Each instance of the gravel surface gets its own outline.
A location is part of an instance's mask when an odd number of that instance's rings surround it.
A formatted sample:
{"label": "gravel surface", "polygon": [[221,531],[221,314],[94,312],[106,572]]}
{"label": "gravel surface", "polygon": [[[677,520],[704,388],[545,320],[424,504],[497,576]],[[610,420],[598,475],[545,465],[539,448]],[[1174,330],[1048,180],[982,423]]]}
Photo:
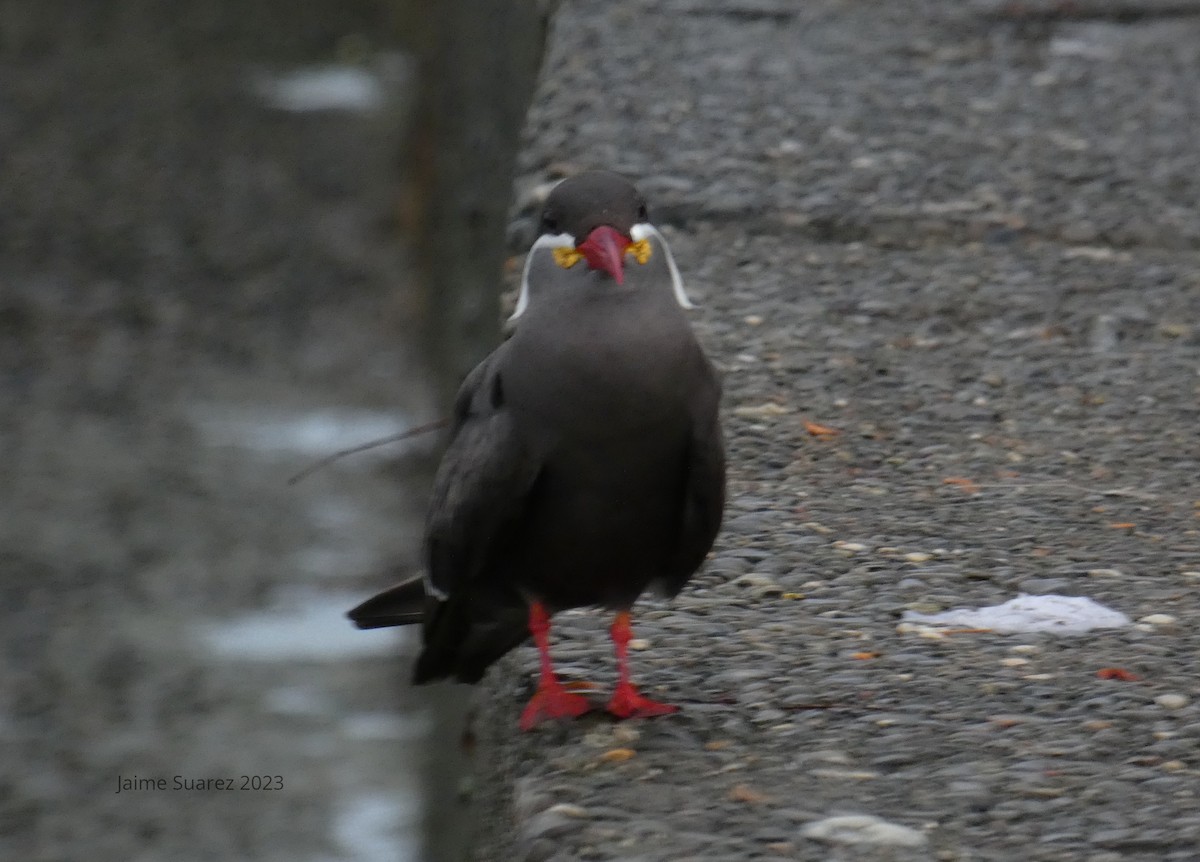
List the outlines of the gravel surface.
{"label": "gravel surface", "polygon": [[[1195,860],[1200,842],[1200,634],[1200,408],[1200,158],[1193,144],[1200,129],[1200,4],[854,2],[577,2],[561,12],[522,161],[527,188],[567,167],[612,166],[643,179],[701,311],[695,325],[724,374],[731,501],[712,561],[675,602],[644,601],[635,615],[637,672],[648,691],[684,705],[673,718],[615,725],[601,716],[514,733],[537,664],[532,650],[519,651],[485,682],[479,725],[481,858],[545,860],[922,859],[1081,862]],[[902,613],[1000,604],[1022,593],[1088,596],[1134,619],[1134,626],[1073,636],[928,631],[900,624]],[[601,614],[562,614],[555,651],[565,673],[611,686],[614,671]]]}

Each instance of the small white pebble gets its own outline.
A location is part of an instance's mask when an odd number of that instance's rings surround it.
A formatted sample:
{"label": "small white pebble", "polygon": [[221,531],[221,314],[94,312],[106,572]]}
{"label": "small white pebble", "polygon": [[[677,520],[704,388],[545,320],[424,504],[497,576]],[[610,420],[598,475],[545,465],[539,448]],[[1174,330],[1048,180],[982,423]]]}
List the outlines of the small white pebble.
{"label": "small white pebble", "polygon": [[1188,696],[1178,693],[1168,693],[1160,695],[1155,698],[1155,703],[1164,708],[1170,710],[1183,709],[1189,702]]}
{"label": "small white pebble", "polygon": [[618,724],[614,729],[612,734],[613,740],[620,743],[629,744],[637,741],[640,737],[640,731],[630,724]]}
{"label": "small white pebble", "polygon": [[1087,574],[1092,577],[1122,577],[1123,573],[1119,569],[1111,568],[1098,568],[1089,570]]}
{"label": "small white pebble", "polygon": [[904,555],[904,559],[909,562],[916,563],[926,562],[932,559],[932,555],[924,552],[911,552]]}
{"label": "small white pebble", "polygon": [[1177,618],[1168,614],[1157,613],[1142,617],[1139,621],[1153,626],[1171,626],[1177,624]]}
{"label": "small white pebble", "polygon": [[612,744],[612,734],[601,730],[585,733],[581,740],[588,746],[597,748],[610,747]]}
{"label": "small white pebble", "polygon": [[764,322],[764,318],[759,315],[749,315],[744,318],[745,323],[751,326],[760,326]]}
{"label": "small white pebble", "polygon": [[788,414],[791,408],[774,402],[767,402],[759,405],[744,405],[733,408],[733,415],[750,419],[772,418]]}
{"label": "small white pebble", "polygon": [[1192,580],[1200,580],[1200,571],[1189,570],[1181,572],[1182,577]]}
{"label": "small white pebble", "polygon": [[1187,767],[1184,762],[1177,760],[1170,760],[1172,761],[1167,761],[1161,764],[1162,769],[1169,772],[1176,772],[1185,770]]}
{"label": "small white pebble", "polygon": [[1017,667],[1025,665],[1029,663],[1029,660],[1025,658],[1015,657],[1008,657],[1000,660],[1000,665],[1007,667]]}
{"label": "small white pebble", "polygon": [[888,847],[923,847],[928,842],[924,834],[909,827],[889,822],[873,815],[856,814],[829,817],[806,824],[801,830],[802,837],[839,845],[872,845]]}
{"label": "small white pebble", "polygon": [[1056,678],[1056,675],[1051,673],[1035,673],[1033,674],[1027,674],[1023,676],[1024,679],[1032,681],[1047,681]]}
{"label": "small white pebble", "polygon": [[876,553],[883,555],[890,555],[899,553],[901,549],[890,546],[882,546],[876,549]]}
{"label": "small white pebble", "polygon": [[556,814],[572,818],[582,818],[587,816],[587,810],[580,806],[568,803],[558,803],[551,806],[547,811]]}
{"label": "small white pebble", "polygon": [[855,553],[859,553],[867,550],[867,546],[861,543],[853,542],[841,542],[836,544],[843,550]]}
{"label": "small white pebble", "polygon": [[1009,647],[1009,651],[1011,652],[1023,654],[1030,654],[1040,652],[1040,647],[1032,644],[1020,644]]}
{"label": "small white pebble", "polygon": [[637,638],[629,640],[628,647],[633,650],[647,650],[650,646],[650,641],[642,638]]}

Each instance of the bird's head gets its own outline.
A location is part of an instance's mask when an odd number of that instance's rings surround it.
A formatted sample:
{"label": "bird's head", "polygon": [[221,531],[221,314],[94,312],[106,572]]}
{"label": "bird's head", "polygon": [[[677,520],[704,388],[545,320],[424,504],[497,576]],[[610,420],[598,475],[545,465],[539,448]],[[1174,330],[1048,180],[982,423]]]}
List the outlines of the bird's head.
{"label": "bird's head", "polygon": [[[618,174],[606,171],[588,171],[562,181],[550,193],[542,210],[540,235],[527,256],[517,306],[511,318],[515,320],[524,312],[539,286],[530,282],[552,276],[557,270],[573,270],[579,267],[618,285],[624,284],[628,265],[645,266],[656,254],[661,255],[665,273],[670,279],[676,300],[685,308],[694,307],[685,293],[676,265],[664,238],[650,222],[646,202],[634,185]],[[553,269],[544,265],[548,259],[553,261]]]}

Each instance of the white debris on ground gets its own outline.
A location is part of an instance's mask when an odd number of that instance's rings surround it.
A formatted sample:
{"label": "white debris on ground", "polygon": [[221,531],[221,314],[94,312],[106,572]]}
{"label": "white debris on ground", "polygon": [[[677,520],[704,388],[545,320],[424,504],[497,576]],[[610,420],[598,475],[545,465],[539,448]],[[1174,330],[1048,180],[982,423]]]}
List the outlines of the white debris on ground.
{"label": "white debris on ground", "polygon": [[958,627],[987,630],[1003,634],[1042,632],[1062,634],[1080,634],[1096,629],[1125,627],[1131,624],[1130,618],[1087,597],[1053,595],[1021,595],[1003,604],[975,609],[954,609],[934,614],[924,614],[907,610],[898,629],[901,633],[920,633],[926,627]]}
{"label": "white debris on ground", "polygon": [[833,816],[806,824],[800,832],[803,837],[835,844],[855,844],[886,845],[902,847],[919,847],[926,844],[926,838],[924,834],[909,827],[889,822],[873,815],[860,814]]}

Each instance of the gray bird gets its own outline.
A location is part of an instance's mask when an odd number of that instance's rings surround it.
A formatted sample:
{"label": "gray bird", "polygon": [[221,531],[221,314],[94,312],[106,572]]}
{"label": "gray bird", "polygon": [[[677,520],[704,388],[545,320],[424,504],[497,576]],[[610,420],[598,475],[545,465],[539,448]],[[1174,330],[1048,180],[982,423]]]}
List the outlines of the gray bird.
{"label": "gray bird", "polygon": [[542,660],[538,689],[520,718],[524,730],[547,718],[578,716],[590,708],[584,696],[567,691],[554,672],[549,651],[550,616],[559,609],[599,605],[617,612],[611,628],[620,678],[606,709],[620,718],[667,714],[677,708],[640,696],[629,675],[630,607],[649,586],[673,597],[701,565],[719,530],[724,505],[725,459],[718,409],[720,388],[712,366],[696,340],[683,310],[691,307],[666,241],[649,222],[645,202],[633,185],[614,173],[595,171],[566,179],[550,193],[543,210],[541,235],[527,256],[511,337],[468,374],[456,398],[451,441],[437,473],[426,525],[426,574],[383,592],[348,613],[360,628],[422,623],[425,643],[413,674],[416,684],[449,677],[472,684],[493,663],[532,635]]}

